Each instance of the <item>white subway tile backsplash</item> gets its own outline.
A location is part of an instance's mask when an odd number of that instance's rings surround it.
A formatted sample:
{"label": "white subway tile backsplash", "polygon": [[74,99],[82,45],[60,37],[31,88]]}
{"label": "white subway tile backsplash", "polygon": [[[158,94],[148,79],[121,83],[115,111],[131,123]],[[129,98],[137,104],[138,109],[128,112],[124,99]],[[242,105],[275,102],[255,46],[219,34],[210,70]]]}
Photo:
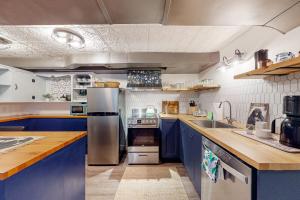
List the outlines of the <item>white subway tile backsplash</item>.
{"label": "white subway tile backsplash", "polygon": [[284,80],[284,92],[286,93],[290,92],[291,84],[290,80],[286,80],[285,82]]}
{"label": "white subway tile backsplash", "polygon": [[298,89],[298,83],[297,79],[292,79],[291,82],[291,92],[296,92]]}

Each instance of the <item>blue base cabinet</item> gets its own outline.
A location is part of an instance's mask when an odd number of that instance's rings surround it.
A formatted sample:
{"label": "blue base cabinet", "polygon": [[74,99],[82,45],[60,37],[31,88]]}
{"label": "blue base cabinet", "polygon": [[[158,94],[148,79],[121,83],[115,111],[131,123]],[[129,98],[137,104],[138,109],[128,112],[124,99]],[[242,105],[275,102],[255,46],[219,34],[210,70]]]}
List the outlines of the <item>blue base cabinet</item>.
{"label": "blue base cabinet", "polygon": [[296,200],[300,199],[300,171],[296,171],[290,170],[292,171],[257,171],[257,175],[256,173],[257,178],[255,186],[254,191],[256,191],[256,200]]}
{"label": "blue base cabinet", "polygon": [[0,200],[53,200],[55,199],[60,200],[85,200],[85,156],[84,139],[80,139],[66,147],[40,161],[16,174],[0,182]]}
{"label": "blue base cabinet", "polygon": [[179,121],[175,119],[165,119],[160,121],[161,141],[160,140],[161,145],[160,152],[162,161],[179,161]]}
{"label": "blue base cabinet", "polygon": [[181,132],[180,132],[182,144],[183,158],[183,162],[190,178],[198,194],[201,194],[201,162],[202,140],[202,136],[196,131],[184,123],[180,121],[180,128]]}

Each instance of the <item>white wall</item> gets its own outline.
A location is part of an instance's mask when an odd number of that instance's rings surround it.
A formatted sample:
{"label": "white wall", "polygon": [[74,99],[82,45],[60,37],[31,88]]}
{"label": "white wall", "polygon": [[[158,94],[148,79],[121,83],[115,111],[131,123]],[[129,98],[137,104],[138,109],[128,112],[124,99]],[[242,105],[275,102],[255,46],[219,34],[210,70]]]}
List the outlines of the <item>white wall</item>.
{"label": "white wall", "polygon": [[[256,103],[270,103],[270,116],[271,120],[275,117],[281,116],[282,112],[282,100],[284,95],[300,95],[300,74],[293,74],[286,76],[278,76],[265,79],[255,80],[233,80],[234,75],[254,69],[254,60],[252,56],[250,60],[238,66],[224,72],[216,70],[216,66],[207,70],[200,74],[200,79],[206,78],[210,78],[221,85],[221,89],[216,92],[210,93],[200,93],[200,103],[201,107],[213,111],[212,103],[227,100],[231,101],[233,108],[233,118],[245,123],[250,105],[251,102]],[[294,53],[298,56],[298,52],[300,49],[300,26],[285,35],[276,36],[270,43],[259,47],[269,49],[269,58],[275,61],[275,55],[281,52],[290,51]],[[254,46],[256,46],[255,40],[260,44],[259,37],[260,36],[257,32],[250,37],[246,36],[248,40],[252,40]],[[236,48],[243,50],[242,42],[240,47],[237,43],[235,47]],[[228,114],[228,108],[225,108],[225,115]]]}

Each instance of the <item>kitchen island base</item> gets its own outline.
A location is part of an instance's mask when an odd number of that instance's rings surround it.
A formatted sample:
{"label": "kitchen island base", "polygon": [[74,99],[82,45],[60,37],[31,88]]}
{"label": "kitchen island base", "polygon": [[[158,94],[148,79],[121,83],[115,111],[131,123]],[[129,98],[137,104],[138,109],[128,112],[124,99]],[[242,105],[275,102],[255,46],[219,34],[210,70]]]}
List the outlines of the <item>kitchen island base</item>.
{"label": "kitchen island base", "polygon": [[81,138],[81,139],[63,148],[40,161],[12,176],[0,181],[0,200],[77,200],[85,200],[85,194],[85,138]]}

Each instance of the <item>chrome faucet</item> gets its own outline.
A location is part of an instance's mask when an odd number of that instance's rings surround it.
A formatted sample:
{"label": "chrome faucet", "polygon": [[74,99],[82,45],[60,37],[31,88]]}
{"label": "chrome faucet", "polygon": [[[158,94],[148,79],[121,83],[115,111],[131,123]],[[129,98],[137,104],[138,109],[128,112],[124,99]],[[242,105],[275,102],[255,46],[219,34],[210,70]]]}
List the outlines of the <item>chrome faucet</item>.
{"label": "chrome faucet", "polygon": [[232,124],[234,120],[232,118],[232,108],[231,103],[227,100],[225,101],[221,101],[219,105],[219,107],[220,109],[223,103],[228,103],[229,107],[229,117],[225,117],[226,121],[227,119],[228,124],[232,125]]}

